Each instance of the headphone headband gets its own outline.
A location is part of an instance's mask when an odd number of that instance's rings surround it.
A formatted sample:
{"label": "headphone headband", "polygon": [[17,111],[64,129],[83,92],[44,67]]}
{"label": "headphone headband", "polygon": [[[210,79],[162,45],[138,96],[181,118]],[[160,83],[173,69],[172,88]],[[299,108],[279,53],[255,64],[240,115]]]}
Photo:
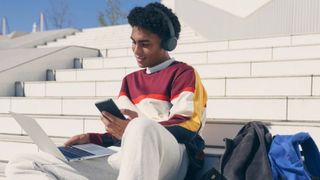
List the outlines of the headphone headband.
{"label": "headphone headband", "polygon": [[177,39],[175,35],[174,27],[171,20],[170,19],[167,14],[162,11],[162,10],[158,8],[154,8],[154,10],[161,14],[167,23],[169,29],[170,35],[169,39],[165,40],[161,40],[163,41],[162,43],[162,47],[166,50],[170,51],[174,50],[177,44]]}

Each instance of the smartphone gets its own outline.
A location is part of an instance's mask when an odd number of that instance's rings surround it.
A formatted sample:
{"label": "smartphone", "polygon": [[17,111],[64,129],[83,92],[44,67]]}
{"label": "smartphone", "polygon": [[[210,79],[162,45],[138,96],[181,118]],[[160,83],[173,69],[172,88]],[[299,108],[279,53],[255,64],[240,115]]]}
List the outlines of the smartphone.
{"label": "smartphone", "polygon": [[107,99],[107,100],[96,102],[95,105],[99,110],[100,112],[104,111],[108,112],[117,117],[121,119],[126,120],[125,116],[123,115],[117,106],[112,99]]}

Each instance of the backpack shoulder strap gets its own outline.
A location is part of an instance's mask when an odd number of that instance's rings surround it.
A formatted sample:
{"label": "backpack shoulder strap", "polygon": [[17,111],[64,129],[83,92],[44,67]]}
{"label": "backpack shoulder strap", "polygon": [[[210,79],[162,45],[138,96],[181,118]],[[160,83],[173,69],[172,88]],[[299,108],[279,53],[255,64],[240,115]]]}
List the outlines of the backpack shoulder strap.
{"label": "backpack shoulder strap", "polygon": [[320,154],[318,149],[315,143],[309,134],[306,135],[310,138],[308,138],[302,142],[301,143],[301,144],[303,155],[305,159],[305,163],[306,167],[311,175],[315,177],[320,177]]}

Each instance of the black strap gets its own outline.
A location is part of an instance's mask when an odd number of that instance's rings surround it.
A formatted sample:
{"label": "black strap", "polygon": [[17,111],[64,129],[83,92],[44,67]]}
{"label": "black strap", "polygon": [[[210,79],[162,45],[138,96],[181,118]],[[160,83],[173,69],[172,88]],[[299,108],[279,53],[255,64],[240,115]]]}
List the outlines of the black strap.
{"label": "black strap", "polygon": [[221,173],[213,167],[206,172],[202,176],[199,180],[225,180],[222,177]]}

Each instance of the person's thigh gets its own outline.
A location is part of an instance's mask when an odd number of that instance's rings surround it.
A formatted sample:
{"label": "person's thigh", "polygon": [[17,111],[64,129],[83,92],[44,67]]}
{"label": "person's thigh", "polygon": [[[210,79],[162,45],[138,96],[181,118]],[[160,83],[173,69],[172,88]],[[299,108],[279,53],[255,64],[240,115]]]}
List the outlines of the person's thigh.
{"label": "person's thigh", "polygon": [[[178,143],[173,135],[168,130],[158,123],[151,120],[138,118],[129,123],[123,137],[121,153],[120,178],[121,179],[132,179],[132,177],[137,177],[145,179],[158,179],[162,180],[181,179],[185,176],[188,164],[188,159],[184,145]],[[138,164],[140,168],[134,168]]]}

